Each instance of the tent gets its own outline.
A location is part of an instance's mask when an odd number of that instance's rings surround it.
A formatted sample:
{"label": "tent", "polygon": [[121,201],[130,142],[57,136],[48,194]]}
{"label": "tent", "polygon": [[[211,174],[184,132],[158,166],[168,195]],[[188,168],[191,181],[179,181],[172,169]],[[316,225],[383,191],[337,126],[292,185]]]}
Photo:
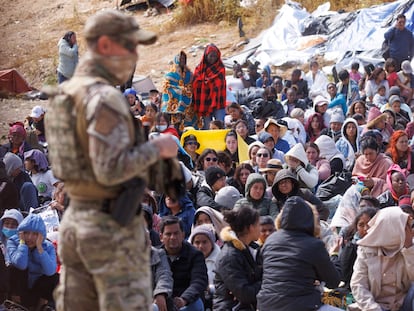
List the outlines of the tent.
{"label": "tent", "polygon": [[28,92],[33,90],[22,76],[14,69],[10,69],[6,70],[1,70],[0,73],[0,93],[13,94],[19,94]]}
{"label": "tent", "polygon": [[336,12],[330,11],[330,2],[321,5],[312,13],[308,13],[300,4],[287,0],[285,4],[281,7],[271,27],[262,32],[258,37],[250,41],[243,51],[224,60],[225,65],[230,68],[235,60],[242,64],[248,60],[252,62],[259,61],[261,67],[268,65],[280,66],[286,64],[301,64],[306,63],[313,57],[320,55],[326,60],[334,62],[339,67],[348,68],[352,62],[358,61],[363,65],[370,63],[377,64],[383,61],[381,57],[381,46],[384,39],[383,35],[394,23],[399,13],[404,13],[407,20],[406,28],[414,32],[414,0],[401,0],[351,12]]}

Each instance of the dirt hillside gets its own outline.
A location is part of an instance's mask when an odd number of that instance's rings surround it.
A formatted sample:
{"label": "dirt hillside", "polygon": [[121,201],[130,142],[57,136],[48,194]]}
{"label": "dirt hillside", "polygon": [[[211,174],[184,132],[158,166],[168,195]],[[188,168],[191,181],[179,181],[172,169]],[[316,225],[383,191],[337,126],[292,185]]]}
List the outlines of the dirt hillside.
{"label": "dirt hillside", "polygon": [[[102,8],[113,8],[117,7],[117,1],[97,0],[59,0],[55,1],[41,0],[32,1],[18,0],[12,1],[2,1],[0,8],[0,34],[2,43],[0,47],[0,69],[16,68],[33,87],[40,89],[44,85],[56,82],[55,73],[58,59],[57,50],[57,42],[67,30],[74,30],[77,34],[81,57],[85,51],[85,47],[82,31],[86,18]],[[194,68],[202,56],[202,49],[198,49],[193,53],[189,53],[190,49],[195,46],[202,46],[210,42],[214,43],[221,49],[223,57],[234,53],[233,48],[240,40],[237,28],[224,23],[214,24],[203,24],[185,28],[178,28],[173,31],[167,31],[165,26],[172,17],[172,12],[162,8],[159,15],[145,17],[145,8],[128,13],[134,15],[141,27],[156,31],[159,35],[158,42],[150,47],[139,47],[139,59],[136,71],[137,75],[149,76],[159,89],[164,73],[169,67],[169,63],[181,49],[189,54],[188,61],[190,68]],[[0,99],[1,110],[0,117],[0,143],[4,142],[7,135],[9,122],[22,120],[29,114],[32,107],[36,105],[46,105],[45,101],[22,100],[15,99]],[[248,36],[252,37],[256,35],[245,29]]]}

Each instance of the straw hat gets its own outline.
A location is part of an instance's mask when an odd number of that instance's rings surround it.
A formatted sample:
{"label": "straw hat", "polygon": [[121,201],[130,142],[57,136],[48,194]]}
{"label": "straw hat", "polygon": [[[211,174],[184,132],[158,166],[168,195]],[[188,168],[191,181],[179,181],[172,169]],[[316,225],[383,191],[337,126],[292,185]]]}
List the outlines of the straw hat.
{"label": "straw hat", "polygon": [[279,159],[269,159],[267,163],[266,168],[259,168],[259,172],[261,173],[265,173],[270,171],[271,172],[276,172],[276,173],[282,169],[283,168],[282,163]]}
{"label": "straw hat", "polygon": [[278,128],[279,126],[280,133],[279,137],[281,138],[284,136],[288,129],[288,126],[286,121],[279,119],[281,120],[276,120],[272,118],[270,118],[265,122],[264,126],[264,130],[267,131],[268,127],[272,124],[277,126]]}

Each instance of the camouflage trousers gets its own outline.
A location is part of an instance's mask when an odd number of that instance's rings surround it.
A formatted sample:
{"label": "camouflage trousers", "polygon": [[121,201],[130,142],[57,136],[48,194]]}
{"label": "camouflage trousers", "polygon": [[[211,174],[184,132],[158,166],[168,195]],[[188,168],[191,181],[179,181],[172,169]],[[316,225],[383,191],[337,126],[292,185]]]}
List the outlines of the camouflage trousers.
{"label": "camouflage trousers", "polygon": [[107,214],[100,211],[101,207],[101,202],[71,201],[70,206],[65,212],[62,222],[59,228],[59,237],[58,252],[62,265],[60,280],[59,284],[55,292],[56,310],[61,311],[106,310],[110,311],[121,310],[149,310],[152,302],[151,274],[149,260],[149,252],[150,248],[142,214],[136,217],[130,225],[122,227]]}

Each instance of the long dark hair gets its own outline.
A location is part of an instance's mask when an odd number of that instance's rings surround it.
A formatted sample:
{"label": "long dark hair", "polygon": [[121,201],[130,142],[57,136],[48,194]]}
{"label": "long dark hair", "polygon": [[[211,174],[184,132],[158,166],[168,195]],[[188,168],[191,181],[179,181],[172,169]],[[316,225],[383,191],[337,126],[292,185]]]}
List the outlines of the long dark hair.
{"label": "long dark hair", "polygon": [[255,208],[254,210],[250,204],[242,204],[239,208],[231,210],[227,210],[223,212],[224,216],[224,220],[230,225],[231,229],[235,232],[238,237],[245,235],[250,226],[256,223],[259,219],[259,213]]}
{"label": "long dark hair", "polygon": [[378,210],[376,208],[372,207],[365,207],[357,214],[353,221],[347,228],[345,231],[344,240],[351,240],[356,232],[357,232],[357,225],[360,219],[363,215],[367,215],[371,219],[376,214]]}
{"label": "long dark hair", "polygon": [[76,33],[72,31],[67,31],[69,32],[66,32],[64,36],[63,35],[63,39],[71,46],[69,47],[73,47],[73,45],[71,41],[72,36]]}

